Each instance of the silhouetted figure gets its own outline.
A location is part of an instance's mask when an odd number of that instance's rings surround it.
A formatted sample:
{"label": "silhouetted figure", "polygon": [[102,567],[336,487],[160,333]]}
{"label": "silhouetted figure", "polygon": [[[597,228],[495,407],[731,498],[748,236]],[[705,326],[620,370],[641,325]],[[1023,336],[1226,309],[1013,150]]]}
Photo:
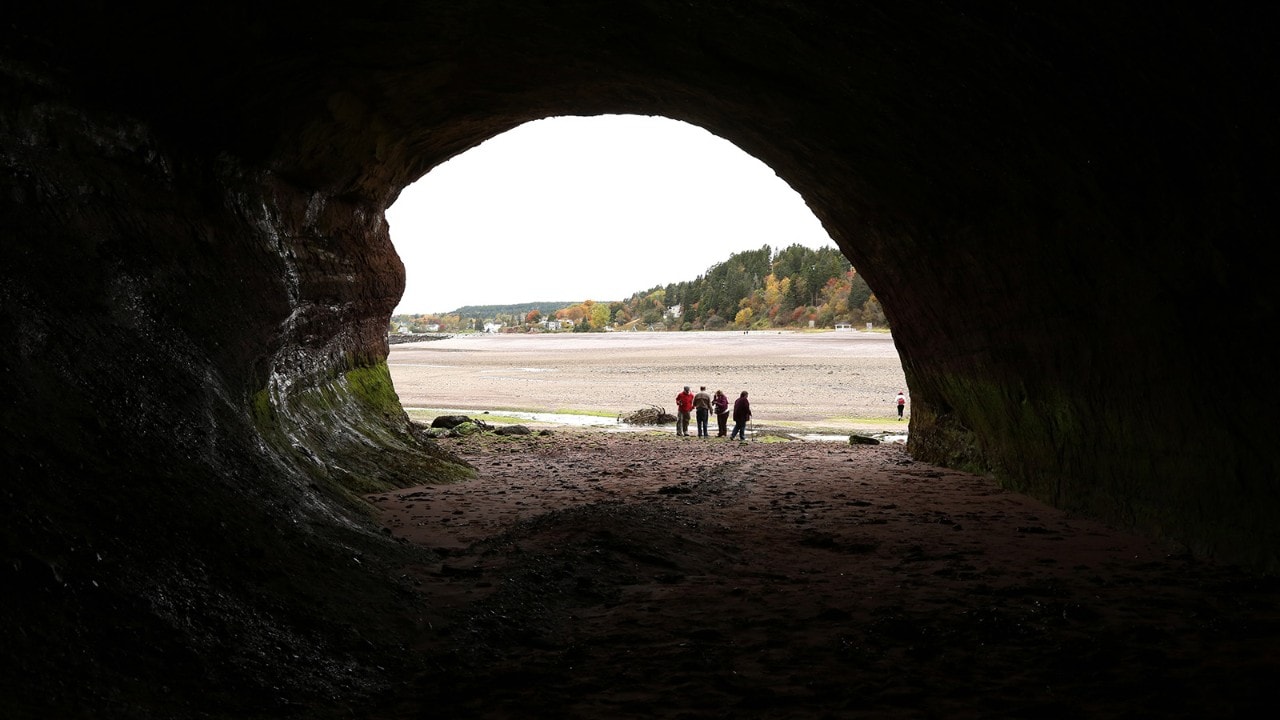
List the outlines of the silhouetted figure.
{"label": "silhouetted figure", "polygon": [[730,440],[737,439],[745,441],[745,434],[746,426],[752,415],[750,405],[748,399],[748,392],[744,390],[734,404],[733,417],[735,425],[729,437]]}

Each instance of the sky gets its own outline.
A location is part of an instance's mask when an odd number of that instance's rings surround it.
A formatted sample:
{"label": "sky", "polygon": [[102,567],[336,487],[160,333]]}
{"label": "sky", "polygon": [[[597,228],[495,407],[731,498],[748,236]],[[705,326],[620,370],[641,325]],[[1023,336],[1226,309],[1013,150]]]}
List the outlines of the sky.
{"label": "sky", "polygon": [[394,314],[445,313],[466,305],[511,304],[542,301],[618,301],[655,286],[694,279],[734,253],[769,246],[776,251],[796,243],[813,248],[836,246],[800,196],[767,166],[725,140],[691,124],[660,117],[613,115],[547,118],[519,126],[445,162],[405,189],[386,213],[392,242],[406,267],[406,290]]}

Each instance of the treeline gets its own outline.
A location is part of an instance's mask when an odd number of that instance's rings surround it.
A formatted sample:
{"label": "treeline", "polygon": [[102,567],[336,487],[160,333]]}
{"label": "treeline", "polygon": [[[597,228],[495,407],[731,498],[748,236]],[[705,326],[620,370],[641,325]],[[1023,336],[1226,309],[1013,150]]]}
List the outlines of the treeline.
{"label": "treeline", "polygon": [[868,285],[836,248],[813,249],[795,244],[774,254],[767,245],[757,250],[737,253],[693,280],[650,288],[623,301],[613,320],[617,328],[661,326],[665,329],[753,329],[809,327],[830,327],[840,323],[884,325],[884,316]]}
{"label": "treeline", "polygon": [[392,333],[403,327],[411,332],[429,332],[502,331],[703,330],[832,327],[838,324],[886,326],[886,320],[879,304],[867,284],[837,249],[793,245],[774,254],[767,244],[758,250],[736,253],[693,280],[653,287],[620,301],[584,301],[580,303],[530,303],[508,306],[467,307],[447,314],[392,316]]}
{"label": "treeline", "polygon": [[485,320],[501,316],[505,317],[510,316],[524,317],[530,310],[557,309],[573,305],[577,301],[552,301],[532,302],[503,305],[473,305],[461,307],[449,313],[464,318]]}

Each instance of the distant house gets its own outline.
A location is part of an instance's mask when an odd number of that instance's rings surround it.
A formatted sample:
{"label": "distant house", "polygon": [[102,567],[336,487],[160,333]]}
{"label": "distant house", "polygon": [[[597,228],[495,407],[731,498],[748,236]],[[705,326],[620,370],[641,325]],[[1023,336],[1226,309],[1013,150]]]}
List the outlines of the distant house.
{"label": "distant house", "polygon": [[561,329],[563,323],[559,320],[550,319],[541,321],[541,325],[546,329],[550,331],[557,331]]}
{"label": "distant house", "polygon": [[400,325],[397,331],[400,334],[409,334],[409,329],[407,325]]}
{"label": "distant house", "polygon": [[668,308],[667,311],[670,316],[674,318],[680,318],[682,315],[682,305],[675,305]]}
{"label": "distant house", "polygon": [[483,326],[483,331],[486,333],[498,333],[502,329],[503,325],[502,323],[490,322],[485,322]]}
{"label": "distant house", "polygon": [[853,328],[851,324],[845,323],[837,323],[834,328],[838,331],[852,331]]}
{"label": "distant house", "polygon": [[440,328],[439,324],[433,323],[425,326],[426,332],[438,332]]}

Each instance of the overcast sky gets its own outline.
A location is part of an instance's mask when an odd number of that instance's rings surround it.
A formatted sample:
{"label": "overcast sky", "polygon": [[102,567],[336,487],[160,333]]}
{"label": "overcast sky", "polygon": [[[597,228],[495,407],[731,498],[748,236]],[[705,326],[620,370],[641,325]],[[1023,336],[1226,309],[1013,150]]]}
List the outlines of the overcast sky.
{"label": "overcast sky", "polygon": [[387,213],[391,238],[406,267],[406,291],[394,313],[443,313],[467,305],[507,304],[540,301],[617,301],[656,285],[693,279],[733,253],[768,245],[776,251],[794,243],[814,248],[835,246],[799,195],[762,163],[728,142],[694,125],[663,118],[638,116],[554,117],[522,125],[442,164],[405,190]]}

